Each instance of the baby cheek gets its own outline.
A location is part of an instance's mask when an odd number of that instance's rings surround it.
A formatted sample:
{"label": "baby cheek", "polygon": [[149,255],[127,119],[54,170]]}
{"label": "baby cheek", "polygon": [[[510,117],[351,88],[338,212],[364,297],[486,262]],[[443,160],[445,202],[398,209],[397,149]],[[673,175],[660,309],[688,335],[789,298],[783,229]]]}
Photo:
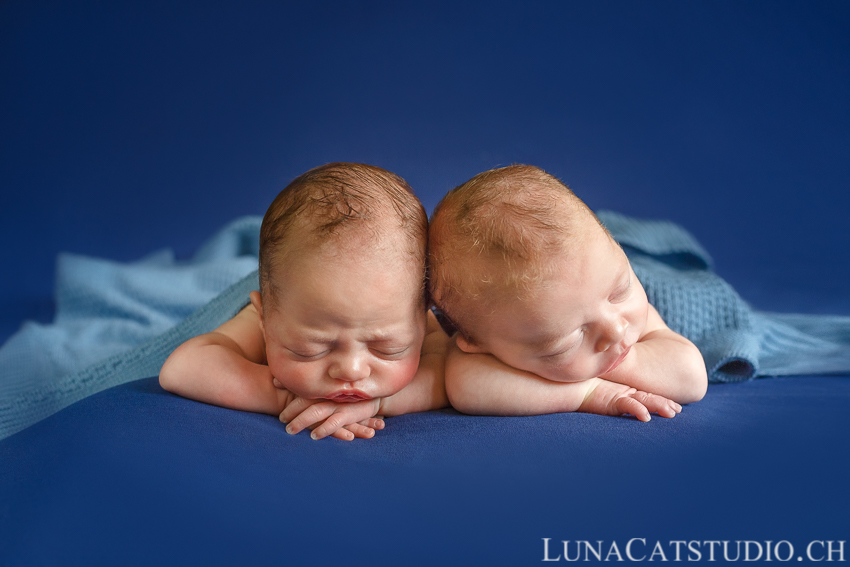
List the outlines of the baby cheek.
{"label": "baby cheek", "polygon": [[270,369],[273,376],[283,387],[300,396],[304,397],[308,397],[310,393],[311,380],[307,365],[281,361],[270,361]]}
{"label": "baby cheek", "polygon": [[643,335],[644,331],[646,327],[649,316],[649,312],[650,306],[647,300],[645,294],[641,307],[640,311],[639,309],[638,334],[639,336]]}
{"label": "baby cheek", "polygon": [[385,396],[393,395],[408,385],[412,380],[418,370],[419,362],[419,356],[408,358],[401,360],[394,364],[386,380],[385,386],[388,391]]}
{"label": "baby cheek", "polygon": [[580,382],[597,376],[599,371],[597,362],[591,357],[577,357],[577,359],[559,367],[558,372],[560,378],[559,382],[571,383]]}

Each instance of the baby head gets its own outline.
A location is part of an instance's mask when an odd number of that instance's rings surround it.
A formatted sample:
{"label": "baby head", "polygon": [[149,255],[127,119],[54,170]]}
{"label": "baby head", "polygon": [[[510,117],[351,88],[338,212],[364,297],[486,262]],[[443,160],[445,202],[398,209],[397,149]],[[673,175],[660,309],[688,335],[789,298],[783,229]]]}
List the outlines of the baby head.
{"label": "baby head", "polygon": [[251,302],[258,311],[265,339],[266,359],[273,375],[284,387],[304,398],[349,402],[392,395],[406,386],[416,373],[425,327],[425,261],[427,218],[423,207],[403,178],[375,166],[347,163],[332,163],[309,171],[292,181],[276,198],[264,216],[261,230],[259,266],[260,292],[251,293]]}
{"label": "baby head", "polygon": [[429,258],[431,298],[457,329],[455,339],[460,349],[470,353],[489,353],[510,366],[556,381],[569,382],[580,381],[610,373],[624,358],[630,347],[639,339],[646,324],[649,306],[644,290],[632,270],[626,255],[587,206],[556,178],[533,166],[517,165],[483,172],[448,193],[434,210],[429,231]]}

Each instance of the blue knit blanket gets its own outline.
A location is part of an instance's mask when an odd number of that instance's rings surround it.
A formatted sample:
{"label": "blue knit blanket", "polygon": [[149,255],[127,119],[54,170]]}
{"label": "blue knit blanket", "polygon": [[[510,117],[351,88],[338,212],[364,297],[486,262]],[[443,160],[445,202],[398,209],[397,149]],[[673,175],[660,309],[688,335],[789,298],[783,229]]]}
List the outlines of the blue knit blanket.
{"label": "blue knit blanket", "polygon": [[63,253],[58,259],[56,281],[56,315],[53,324],[44,325],[28,322],[0,348],[0,439],[19,431],[88,396],[126,382],[157,375],[167,356],[185,340],[214,329],[248,303],[249,291],[258,289],[257,270],[260,217],[245,217],[233,221],[208,240],[190,261],[178,262],[169,250],[161,251],[139,261],[125,264]]}
{"label": "blue knit blanket", "polygon": [[755,310],[744,301],[730,285],[712,271],[712,259],[693,237],[681,227],[670,222],[639,220],[608,211],[602,211],[597,215],[626,252],[636,274],[646,290],[648,298],[671,328],[694,342],[704,357],[710,382],[738,382],[756,377],[812,374],[850,374],[850,317],[769,313]]}
{"label": "blue knit blanket", "polygon": [[[189,262],[176,262],[170,252],[160,252],[138,262],[126,264],[62,254],[57,264],[57,312],[53,325],[27,324],[0,349],[0,440],[85,397],[122,383],[157,375],[167,356],[183,341],[216,328],[247,304],[249,292],[258,288],[256,266],[260,217],[247,217],[236,220],[211,238]],[[850,373],[850,317],[774,314],[755,311],[724,281],[711,271],[712,259],[689,233],[670,222],[637,220],[604,210],[598,216],[626,251],[651,301],[671,328],[691,339],[703,353],[711,382],[734,382],[761,376],[805,374]]]}

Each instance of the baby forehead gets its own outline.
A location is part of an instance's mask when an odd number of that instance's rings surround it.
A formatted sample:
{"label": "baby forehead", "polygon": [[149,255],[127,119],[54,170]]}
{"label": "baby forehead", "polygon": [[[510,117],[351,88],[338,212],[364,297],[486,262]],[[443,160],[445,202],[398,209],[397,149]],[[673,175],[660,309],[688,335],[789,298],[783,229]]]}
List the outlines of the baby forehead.
{"label": "baby forehead", "polygon": [[[545,334],[547,326],[556,312],[567,318],[569,314],[581,312],[585,307],[605,298],[630,283],[631,266],[625,254],[614,244],[613,250],[619,254],[603,257],[594,257],[592,261],[576,261],[569,257],[561,257],[534,270],[498,271],[487,272],[485,268],[466,265],[470,272],[467,281],[477,281],[477,286],[468,285],[465,293],[459,294],[456,306],[473,318],[484,321],[508,317],[513,319],[517,325],[527,325],[529,332],[540,330],[540,343],[554,338]],[[498,267],[491,265],[491,270]]]}
{"label": "baby forehead", "polygon": [[497,253],[489,254],[470,254],[457,260],[453,270],[472,288],[487,289],[504,292],[509,295],[516,295],[524,301],[537,292],[602,285],[610,279],[617,277],[629,267],[628,259],[622,249],[601,227],[597,227],[597,233],[580,239],[573,237],[564,240],[561,247],[527,258],[519,258]]}
{"label": "baby forehead", "polygon": [[341,335],[348,335],[360,342],[375,344],[394,344],[411,340],[417,336],[418,327],[412,325],[413,321],[409,319],[393,325],[371,328],[367,326],[361,326],[343,327],[341,333],[339,328],[332,328],[301,326],[289,332],[299,340],[310,343],[323,344],[333,344],[339,341]]}
{"label": "baby forehead", "polygon": [[270,289],[276,302],[285,302],[293,309],[304,310],[308,304],[332,306],[340,310],[369,312],[388,311],[410,307],[412,301],[417,304],[422,301],[425,273],[424,262],[408,252],[396,250],[388,243],[376,243],[365,241],[358,243],[345,243],[325,242],[319,246],[301,245],[280,256],[269,274]]}

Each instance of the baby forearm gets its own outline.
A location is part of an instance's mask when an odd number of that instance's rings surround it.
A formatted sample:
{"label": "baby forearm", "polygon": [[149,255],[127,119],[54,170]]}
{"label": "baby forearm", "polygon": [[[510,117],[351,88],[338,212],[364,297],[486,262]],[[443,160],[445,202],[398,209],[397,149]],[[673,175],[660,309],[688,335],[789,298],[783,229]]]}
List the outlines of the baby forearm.
{"label": "baby forearm", "polygon": [[446,367],[446,390],[452,406],[463,413],[479,415],[523,416],[578,411],[591,388],[590,382],[564,383],[553,382],[532,374],[509,367],[491,355],[483,354],[467,354],[454,347],[449,354]]}
{"label": "baby forearm", "polygon": [[648,337],[633,346],[632,350],[620,366],[610,373],[602,377],[608,380],[668,398],[682,404],[692,403],[701,400],[705,394],[707,386],[707,376],[703,359],[697,348],[691,342],[670,331]]}
{"label": "baby forearm", "polygon": [[164,389],[187,398],[227,408],[273,415],[278,416],[293,395],[286,390],[275,388],[268,366],[253,363],[234,350],[220,344],[205,334],[184,343],[167,359],[160,372],[160,384]]}

